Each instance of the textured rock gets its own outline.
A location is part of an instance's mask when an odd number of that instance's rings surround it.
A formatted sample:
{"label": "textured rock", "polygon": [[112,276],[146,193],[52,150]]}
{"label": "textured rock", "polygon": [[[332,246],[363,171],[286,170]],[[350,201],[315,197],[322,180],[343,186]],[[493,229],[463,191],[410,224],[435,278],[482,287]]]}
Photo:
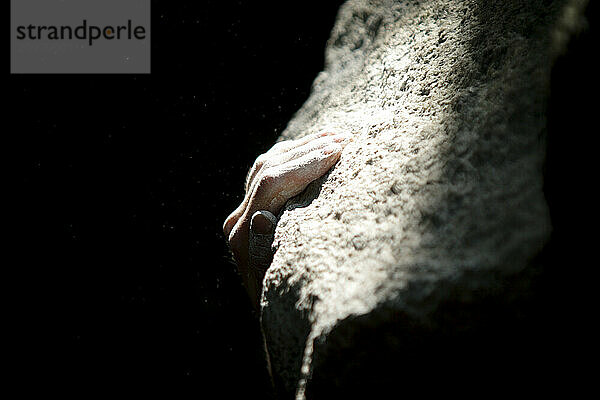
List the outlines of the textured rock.
{"label": "textured rock", "polygon": [[[351,0],[342,6],[326,50],[326,66],[314,82],[312,94],[287,127],[281,138],[294,138],[324,130],[351,132],[355,136],[332,171],[287,204],[276,230],[274,260],[266,275],[262,303],[262,320],[274,378],[283,397],[351,392],[366,385],[382,388],[409,378],[403,372],[421,367],[416,362],[438,354],[437,362],[457,356],[472,343],[501,338],[485,334],[517,321],[539,265],[536,258],[549,237],[551,226],[543,189],[545,111],[552,62],[574,26],[580,24],[581,1],[468,1],[464,0],[388,1]],[[480,349],[489,356],[503,348],[499,342]]]}

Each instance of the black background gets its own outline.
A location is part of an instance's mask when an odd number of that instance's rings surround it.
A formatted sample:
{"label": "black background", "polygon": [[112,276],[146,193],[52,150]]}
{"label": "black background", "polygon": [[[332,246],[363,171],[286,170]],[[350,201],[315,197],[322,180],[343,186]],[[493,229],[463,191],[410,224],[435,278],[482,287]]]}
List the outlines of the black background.
{"label": "black background", "polygon": [[[18,185],[7,194],[18,203],[6,210],[18,223],[8,234],[17,241],[16,256],[5,264],[9,328],[15,339],[6,343],[16,355],[10,368],[19,378],[20,390],[57,389],[86,398],[99,391],[145,390],[164,386],[202,398],[217,390],[221,399],[237,396],[262,399],[270,394],[261,353],[258,323],[230,259],[221,230],[223,219],[241,202],[244,176],[255,157],[270,147],[308,95],[312,81],[323,66],[323,51],[341,1],[247,1],[152,2],[152,75],[9,76],[7,137],[16,141],[2,150],[15,157],[6,170]],[[577,38],[553,69],[551,97],[548,106],[547,154],[545,190],[555,231],[539,260],[546,268],[536,283],[528,336],[538,341],[535,356],[560,361],[561,367],[547,381],[550,389],[570,367],[577,371],[576,387],[590,376],[579,372],[585,360],[592,357],[595,261],[591,255],[597,246],[595,203],[597,144],[597,64],[593,58],[597,48],[597,2],[591,1],[587,11],[592,28]]]}
{"label": "black background", "polygon": [[9,76],[11,136],[17,140],[18,159],[10,166],[18,178],[18,239],[24,245],[11,265],[22,283],[10,303],[16,314],[15,332],[18,339],[18,363],[12,368],[25,380],[23,388],[48,386],[85,395],[126,385],[130,390],[165,383],[200,395],[217,390],[224,399],[240,392],[251,398],[268,394],[258,324],[229,256],[221,228],[225,217],[242,201],[244,176],[258,154],[270,148],[291,117],[307,98],[312,81],[323,66],[324,50],[340,1],[215,1],[152,1],[152,75]]}

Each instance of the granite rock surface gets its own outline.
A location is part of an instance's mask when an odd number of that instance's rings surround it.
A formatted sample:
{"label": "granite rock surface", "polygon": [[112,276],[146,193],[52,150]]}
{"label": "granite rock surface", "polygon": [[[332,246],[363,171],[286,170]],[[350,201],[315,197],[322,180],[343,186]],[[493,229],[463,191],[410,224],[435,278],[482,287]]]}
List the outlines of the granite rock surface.
{"label": "granite rock surface", "polygon": [[282,398],[320,398],[325,394],[353,394],[367,386],[380,389],[409,380],[408,371],[432,371],[423,360],[433,360],[436,369],[453,369],[455,359],[468,350],[494,357],[502,353],[502,335],[487,335],[517,322],[540,265],[537,257],[548,240],[552,229],[543,190],[543,167],[545,152],[546,107],[552,62],[581,20],[582,1],[507,0],[503,1],[453,0],[400,1],[350,0],[341,7],[326,49],[326,68],[316,77],[310,97],[281,134],[285,140],[324,130],[349,132],[354,136],[336,167],[287,204],[280,216],[273,245],[276,254],[265,278],[262,302],[262,322],[275,383]]}

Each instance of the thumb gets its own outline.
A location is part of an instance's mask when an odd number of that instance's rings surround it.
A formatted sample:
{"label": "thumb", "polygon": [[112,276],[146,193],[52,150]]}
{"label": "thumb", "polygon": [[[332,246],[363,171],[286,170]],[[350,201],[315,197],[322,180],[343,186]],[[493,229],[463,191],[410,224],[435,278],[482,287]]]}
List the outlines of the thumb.
{"label": "thumb", "polygon": [[255,282],[248,282],[254,288],[249,288],[251,292],[251,296],[256,295],[255,304],[259,303],[262,292],[262,282],[267,269],[270,265],[273,257],[273,252],[271,246],[273,242],[277,219],[270,211],[257,211],[252,216],[250,224],[249,243],[249,264],[250,280]]}

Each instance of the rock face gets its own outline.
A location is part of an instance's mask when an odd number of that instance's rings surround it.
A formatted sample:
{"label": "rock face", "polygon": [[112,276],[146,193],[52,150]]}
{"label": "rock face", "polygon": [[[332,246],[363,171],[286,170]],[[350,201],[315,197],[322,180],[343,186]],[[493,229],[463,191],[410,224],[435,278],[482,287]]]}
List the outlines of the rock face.
{"label": "rock face", "polygon": [[503,352],[517,342],[527,343],[526,335],[514,331],[520,327],[531,286],[540,269],[539,254],[551,234],[551,225],[543,190],[544,137],[551,65],[572,28],[579,25],[585,2],[528,0],[431,0],[427,1],[351,0],[342,6],[327,46],[325,68],[315,80],[311,96],[289,124],[281,138],[295,138],[322,130],[351,132],[355,136],[332,171],[286,205],[276,231],[274,260],[266,275],[262,303],[262,321],[276,387],[282,398],[319,398],[326,394],[356,394],[367,386],[371,393],[402,384],[424,371],[452,372],[461,357],[485,368],[483,360],[501,360]]}

